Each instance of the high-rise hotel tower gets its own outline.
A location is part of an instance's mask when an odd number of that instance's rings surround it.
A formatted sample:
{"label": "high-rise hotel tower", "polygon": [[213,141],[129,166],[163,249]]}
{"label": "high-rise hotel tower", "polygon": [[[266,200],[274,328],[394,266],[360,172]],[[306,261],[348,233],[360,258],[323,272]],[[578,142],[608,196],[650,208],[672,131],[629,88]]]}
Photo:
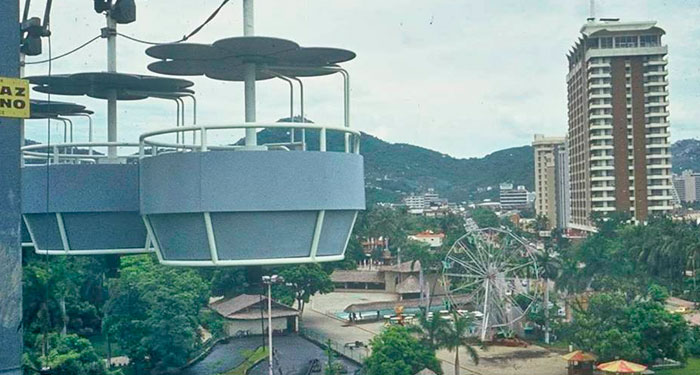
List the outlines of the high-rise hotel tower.
{"label": "high-rise hotel tower", "polygon": [[581,35],[568,55],[569,71],[567,75],[568,97],[568,129],[571,205],[570,227],[585,230],[592,230],[591,213],[628,212],[639,221],[644,221],[651,215],[667,212],[672,208],[672,187],[667,80],[667,46],[662,43],[662,36],[666,33],[653,22],[620,22],[616,19],[589,20],[581,29]]}

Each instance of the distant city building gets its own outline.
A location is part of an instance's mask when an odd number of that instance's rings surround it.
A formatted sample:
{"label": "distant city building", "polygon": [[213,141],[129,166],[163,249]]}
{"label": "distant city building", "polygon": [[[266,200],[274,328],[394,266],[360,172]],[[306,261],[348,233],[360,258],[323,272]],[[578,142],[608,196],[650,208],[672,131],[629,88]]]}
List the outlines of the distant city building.
{"label": "distant city building", "polygon": [[666,33],[653,22],[620,22],[616,19],[592,19],[581,27],[581,34],[567,55],[569,67],[567,76],[568,96],[568,142],[571,195],[571,226],[576,229],[593,230],[590,218],[592,213],[628,212],[639,221],[645,221],[649,215],[667,213],[672,209],[671,155],[669,149],[667,58],[667,46],[662,44],[662,36]]}
{"label": "distant city building", "polygon": [[429,216],[434,217],[446,216],[451,210],[458,210],[459,208],[454,204],[450,206],[447,199],[441,199],[434,189],[429,188],[427,192],[421,195],[412,194],[403,198],[404,205],[408,208],[408,212],[412,214]]}
{"label": "distant city building", "polygon": [[486,200],[482,202],[477,204],[476,205],[477,208],[482,208],[497,212],[497,211],[501,211],[501,203],[499,202],[493,202],[489,200]]}
{"label": "distant city building", "polygon": [[407,239],[427,244],[431,247],[434,248],[442,246],[445,235],[444,233],[435,233],[431,230],[427,230],[413,235],[409,235]]}
{"label": "distant city building", "polygon": [[681,202],[690,203],[697,202],[700,198],[700,173],[695,173],[689,170],[685,170],[680,176],[673,176],[673,183],[678,194],[678,197]]}
{"label": "distant city building", "polygon": [[408,196],[403,198],[404,203],[410,211],[411,210],[418,209],[422,210],[425,206],[425,200],[424,196],[420,195],[414,195],[412,194]]}
{"label": "distant city building", "polygon": [[434,204],[438,204],[442,202],[441,201],[438,194],[437,194],[433,188],[429,188],[427,192],[423,195],[424,199],[424,202],[425,206],[430,206]]}
{"label": "distant city building", "polygon": [[548,220],[549,229],[556,227],[565,229],[568,222],[568,211],[570,211],[570,204],[568,184],[568,161],[566,157],[566,137],[546,137],[540,134],[535,134],[533,143],[535,175],[535,210],[537,215],[545,216]]}
{"label": "distant city building", "polygon": [[532,200],[528,191],[525,187],[521,185],[514,189],[514,185],[509,183],[502,183],[500,186],[500,205],[502,210],[523,209],[528,208]]}

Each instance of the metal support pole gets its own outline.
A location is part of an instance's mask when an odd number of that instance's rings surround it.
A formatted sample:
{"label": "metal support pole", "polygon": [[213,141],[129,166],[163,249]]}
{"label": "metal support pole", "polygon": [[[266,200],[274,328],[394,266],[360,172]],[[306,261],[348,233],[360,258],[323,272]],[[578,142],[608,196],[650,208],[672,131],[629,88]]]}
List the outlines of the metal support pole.
{"label": "metal support pole", "polygon": [[486,339],[486,333],[488,325],[489,315],[488,316],[489,296],[489,278],[487,277],[484,282],[485,282],[485,298],[483,311],[482,324],[481,340],[483,343]]}
{"label": "metal support pole", "polygon": [[[250,63],[244,65],[244,86],[245,108],[245,123],[251,123],[256,121],[256,65]],[[254,0],[243,0],[243,10],[244,36],[254,36]],[[257,146],[257,136],[255,128],[247,128],[245,131],[245,145],[253,147]]]}
{"label": "metal support pole", "polygon": [[[192,94],[187,94],[183,96],[186,96],[192,99],[193,103],[193,126],[197,126],[197,102],[195,96]],[[192,142],[194,146],[197,142],[197,135],[196,131],[194,131],[192,137]]]}
{"label": "metal support pole", "polygon": [[274,375],[273,370],[273,355],[272,332],[272,306],[271,291],[271,287],[272,283],[270,282],[268,285],[268,335],[269,357],[269,375]]}
{"label": "metal support pole", "polygon": [[[88,142],[91,143],[93,142],[93,127],[92,118],[90,115],[86,114],[78,114],[75,116],[86,117],[88,120],[89,131],[88,138]],[[91,145],[89,148],[88,154],[91,155],[93,154],[93,149]]]}
{"label": "metal support pole", "polygon": [[[20,189],[21,157],[20,147],[22,143],[20,119],[0,118],[0,180],[0,250],[0,320],[0,375],[22,375],[21,360],[23,348],[21,323],[22,319],[22,280],[20,234],[20,223],[21,219],[20,202],[21,193]],[[20,40],[19,15],[19,0],[2,1],[2,11],[0,11],[0,69],[0,77],[20,77],[20,63],[19,44]]]}
{"label": "metal support pole", "polygon": [[[301,116],[300,122],[304,123],[305,122],[306,122],[305,118],[304,109],[304,88],[303,83],[299,78],[295,77],[289,77],[292,79],[298,82],[300,87],[300,118]],[[302,150],[306,152],[306,133],[305,135],[306,130],[302,128]]]}
{"label": "metal support pole", "polygon": [[[117,72],[116,49],[116,21],[114,21],[108,12],[106,19],[108,31],[107,42],[107,72]],[[117,94],[115,90],[111,90],[108,94],[108,106],[107,110],[108,114],[108,127],[107,131],[108,137],[108,142],[117,142]],[[117,148],[113,146],[108,146],[108,159],[116,159],[117,155]]]}
{"label": "metal support pole", "polygon": [[[73,124],[71,120],[69,118],[63,117],[57,116],[59,117],[56,117],[57,120],[63,122],[64,126],[64,142],[68,142],[68,141],[72,143],[74,141],[73,132]],[[69,129],[71,130],[66,130]]]}
{"label": "metal support pole", "polygon": [[[291,79],[283,75],[273,72],[272,73],[278,78],[288,83],[290,90],[290,122],[296,122],[294,116],[294,88],[293,83]],[[295,128],[291,128],[290,135],[290,142],[293,143],[295,142]]]}
{"label": "metal support pole", "polygon": [[[343,75],[344,81],[344,126],[349,129],[350,126],[350,81],[349,74],[345,69],[340,69],[341,74]],[[344,137],[345,152],[349,153],[351,149],[350,146],[350,135],[345,132]]]}

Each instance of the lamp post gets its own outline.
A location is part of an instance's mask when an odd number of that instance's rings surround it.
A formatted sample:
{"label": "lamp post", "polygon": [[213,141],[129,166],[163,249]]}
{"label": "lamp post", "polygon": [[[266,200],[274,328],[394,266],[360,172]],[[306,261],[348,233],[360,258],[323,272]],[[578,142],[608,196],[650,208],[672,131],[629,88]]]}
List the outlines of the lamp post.
{"label": "lamp post", "polygon": [[274,375],[273,368],[273,354],[272,331],[272,309],[271,286],[274,284],[284,284],[284,277],[277,275],[273,275],[271,276],[262,276],[262,280],[263,284],[267,285],[268,289],[268,293],[267,297],[268,301],[268,336],[269,358],[269,375]]}

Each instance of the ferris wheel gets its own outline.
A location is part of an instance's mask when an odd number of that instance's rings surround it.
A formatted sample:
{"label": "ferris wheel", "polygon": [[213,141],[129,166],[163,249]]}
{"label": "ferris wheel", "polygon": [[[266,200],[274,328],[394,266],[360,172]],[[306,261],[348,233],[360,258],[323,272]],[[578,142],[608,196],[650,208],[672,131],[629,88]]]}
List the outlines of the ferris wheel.
{"label": "ferris wheel", "polygon": [[520,237],[505,229],[486,228],[471,231],[454,242],[443,263],[443,281],[448,298],[453,307],[461,314],[471,314],[476,321],[481,340],[485,341],[489,333],[497,329],[511,329],[524,318],[537,299],[541,282],[534,247]]}

